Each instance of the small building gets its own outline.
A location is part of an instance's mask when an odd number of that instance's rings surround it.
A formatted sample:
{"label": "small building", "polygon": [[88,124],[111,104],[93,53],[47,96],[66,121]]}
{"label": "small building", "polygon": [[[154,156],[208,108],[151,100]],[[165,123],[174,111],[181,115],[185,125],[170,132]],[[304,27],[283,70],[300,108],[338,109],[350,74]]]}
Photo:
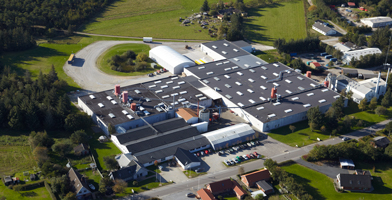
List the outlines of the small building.
{"label": "small building", "polygon": [[366,170],[357,169],[356,171],[355,169],[355,175],[370,175],[371,177],[371,175],[370,171]]}
{"label": "small building", "polygon": [[343,169],[354,169],[355,167],[354,162],[350,159],[339,158],[340,166]]}
{"label": "small building", "polygon": [[135,160],[134,156],[130,153],[126,153],[128,154],[122,154],[118,156],[115,157],[115,158],[117,161],[120,167],[121,168],[125,167],[129,167],[133,159],[134,160]]}
{"label": "small building", "polygon": [[316,62],[312,62],[310,63],[310,67],[311,67],[315,69],[319,69],[321,67],[320,63]]}
{"label": "small building", "polygon": [[82,143],[80,144],[75,147],[74,146],[74,151],[75,155],[80,156],[84,156],[89,154],[89,149],[87,145]]}
{"label": "small building", "polygon": [[219,150],[223,148],[226,148],[233,145],[254,139],[254,137],[255,131],[247,124],[242,123],[238,124],[227,127],[206,133],[202,134],[209,140],[214,150]]}
{"label": "small building", "polygon": [[245,174],[241,176],[241,181],[248,187],[254,187],[256,184],[256,182],[266,180],[264,181],[269,181],[271,178],[270,173],[268,169],[265,169],[257,171],[251,173]]}
{"label": "small building", "polygon": [[313,29],[322,34],[327,36],[334,35],[337,33],[336,30],[335,30],[324,24],[320,22],[315,22],[312,26]]}
{"label": "small building", "polygon": [[141,164],[137,161],[136,160],[132,160],[128,167],[124,167],[116,171],[110,172],[109,174],[109,178],[113,180],[120,179],[127,181],[136,180],[141,177],[147,176],[148,172],[148,170]]}
{"label": "small building", "polygon": [[339,189],[347,190],[351,191],[364,192],[371,192],[373,189],[371,182],[371,176],[369,175],[365,175],[345,174],[338,174],[337,177],[337,184]]}
{"label": "small building", "polygon": [[345,52],[352,50],[351,49],[351,48],[341,43],[335,43],[337,44],[333,45],[334,48],[344,53]]}
{"label": "small building", "polygon": [[185,170],[191,169],[197,167],[201,165],[201,164],[200,160],[187,150],[185,150],[181,148],[177,148],[177,150],[174,156],[178,164]]}
{"label": "small building", "polygon": [[201,189],[197,191],[198,197],[202,200],[216,200],[216,199],[212,193],[210,193],[212,192],[204,188]]}
{"label": "small building", "polygon": [[341,72],[342,74],[348,77],[358,77],[358,70],[354,69],[342,69]]}
{"label": "small building", "polygon": [[86,178],[84,177],[78,172],[71,167],[67,175],[70,181],[71,187],[71,191],[75,193],[77,199],[84,199],[90,197],[92,194],[89,188]]}
{"label": "small building", "polygon": [[11,176],[4,176],[3,181],[4,181],[4,185],[7,186],[13,184],[13,180],[12,180]]}
{"label": "small building", "polygon": [[364,56],[369,55],[376,54],[380,54],[382,53],[380,49],[378,48],[364,48],[366,49],[362,49],[345,52],[343,56],[342,55],[342,60],[345,64],[349,65],[352,60],[352,59],[359,60]]}
{"label": "small building", "polygon": [[355,7],[357,5],[353,2],[347,2],[347,5],[350,7]]}
{"label": "small building", "polygon": [[223,180],[211,183],[206,185],[207,190],[209,190],[213,195],[217,195],[225,193],[229,193],[233,191],[236,194],[237,198],[241,199],[247,194],[239,184],[234,180],[228,179],[224,179],[226,180]]}
{"label": "small building", "polygon": [[273,187],[268,183],[264,180],[256,182],[257,187],[261,190],[266,194],[269,194],[274,192]]}
{"label": "small building", "polygon": [[378,17],[366,18],[361,19],[360,21],[366,25],[373,28],[383,27],[392,25],[392,19],[391,17],[379,16]]}
{"label": "small building", "polygon": [[195,111],[190,108],[179,108],[177,112],[176,112],[179,117],[183,118],[186,122],[186,123],[191,124],[193,124],[198,123],[198,119],[199,119],[197,114],[196,111]]}
{"label": "small building", "polygon": [[378,137],[373,138],[373,142],[372,143],[375,148],[385,148],[389,145],[390,141],[387,137],[382,136],[378,136]]}

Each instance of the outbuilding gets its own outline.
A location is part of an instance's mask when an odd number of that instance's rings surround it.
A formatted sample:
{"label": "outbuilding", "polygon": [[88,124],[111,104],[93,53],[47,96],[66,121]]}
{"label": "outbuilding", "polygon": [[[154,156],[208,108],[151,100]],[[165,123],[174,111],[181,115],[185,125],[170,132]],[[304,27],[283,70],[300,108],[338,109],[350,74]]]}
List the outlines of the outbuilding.
{"label": "outbuilding", "polygon": [[173,74],[180,74],[182,73],[184,68],[196,65],[193,61],[187,58],[171,48],[167,46],[159,46],[154,48],[149,51],[149,57],[163,67]]}
{"label": "outbuilding", "polygon": [[320,63],[316,62],[312,62],[310,63],[310,67],[312,67],[314,69],[319,69],[321,67]]}
{"label": "outbuilding", "polygon": [[175,158],[178,164],[185,170],[191,169],[197,167],[201,165],[200,160],[187,150],[185,150],[181,148],[177,148],[177,150],[175,154]]}
{"label": "outbuilding", "polygon": [[179,108],[177,112],[176,112],[179,117],[183,118],[186,122],[186,123],[191,124],[193,124],[198,123],[198,119],[199,119],[197,114],[196,111],[195,111],[190,108]]}
{"label": "outbuilding", "polygon": [[355,167],[355,166],[354,162],[350,159],[339,158],[340,166],[343,169],[354,169]]}

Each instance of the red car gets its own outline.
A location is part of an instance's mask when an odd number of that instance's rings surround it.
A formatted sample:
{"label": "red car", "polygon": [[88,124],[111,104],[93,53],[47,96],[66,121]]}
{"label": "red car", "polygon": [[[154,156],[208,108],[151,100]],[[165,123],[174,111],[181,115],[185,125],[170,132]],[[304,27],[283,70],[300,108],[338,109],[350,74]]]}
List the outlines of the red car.
{"label": "red car", "polygon": [[199,158],[200,154],[198,151],[196,154]]}
{"label": "red car", "polygon": [[207,155],[209,153],[208,150],[205,150],[205,154]]}
{"label": "red car", "polygon": [[246,156],[250,159],[251,157],[248,153]]}

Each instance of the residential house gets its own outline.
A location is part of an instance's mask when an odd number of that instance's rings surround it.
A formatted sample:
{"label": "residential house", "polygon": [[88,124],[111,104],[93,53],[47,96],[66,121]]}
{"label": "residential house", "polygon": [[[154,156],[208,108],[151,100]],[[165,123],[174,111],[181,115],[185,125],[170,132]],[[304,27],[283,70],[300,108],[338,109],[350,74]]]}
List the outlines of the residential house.
{"label": "residential house", "polygon": [[179,108],[177,112],[176,112],[178,116],[182,118],[189,124],[193,124],[198,123],[198,121],[199,119],[197,114],[196,111],[195,111],[190,108]]}
{"label": "residential house", "polygon": [[274,192],[273,187],[268,183],[264,180],[256,182],[257,187],[261,190],[266,194],[269,194]]}
{"label": "residential house", "polygon": [[339,158],[340,166],[342,169],[354,169],[355,167],[355,166],[352,160],[350,159]]}
{"label": "residential house", "polygon": [[270,173],[268,169],[265,169],[257,171],[251,173],[245,174],[241,176],[241,181],[248,187],[254,187],[256,184],[256,182],[261,181],[263,180],[268,181],[271,179]]}
{"label": "residential house", "polygon": [[126,153],[128,154],[122,154],[120,155],[115,157],[115,158],[117,161],[120,167],[121,168],[130,166],[130,165],[133,159],[134,160],[135,160],[134,156],[130,153]]}
{"label": "residential house", "polygon": [[204,188],[203,188],[201,189],[198,191],[197,190],[198,197],[202,200],[216,200],[216,199],[212,193],[210,193],[212,192]]}
{"label": "residential house", "polygon": [[109,173],[109,178],[113,180],[117,179],[121,179],[125,181],[136,180],[141,177],[147,176],[148,172],[148,170],[141,164],[137,161],[136,160],[132,160],[128,166],[129,167],[124,167],[116,171],[112,172]]}
{"label": "residential house", "polygon": [[337,182],[338,188],[345,190],[355,191],[364,192],[370,192],[373,190],[371,182],[371,176],[369,175],[365,175],[345,174],[338,174],[337,177]]}
{"label": "residential house", "polygon": [[75,155],[80,156],[84,156],[89,154],[89,149],[87,145],[82,143],[80,144],[75,147],[74,146],[74,151]]}
{"label": "residential house", "polygon": [[215,182],[209,184],[208,183],[206,188],[214,195],[218,195],[224,193],[228,193],[232,191],[234,191],[238,199],[243,199],[247,193],[242,188],[235,180],[227,179],[224,180]]}
{"label": "residential house", "polygon": [[75,193],[77,199],[85,199],[89,198],[92,194],[89,188],[86,178],[84,177],[78,172],[71,167],[67,175],[70,181],[71,185],[71,191]]}
{"label": "residential house", "polygon": [[325,35],[329,36],[330,35],[334,35],[338,32],[332,28],[331,28],[324,23],[319,22],[315,22],[312,26],[313,29],[322,34]]}
{"label": "residential house", "polygon": [[312,67],[314,69],[319,69],[321,67],[320,63],[316,62],[312,62],[310,63],[310,67]]}
{"label": "residential house", "polygon": [[384,148],[388,146],[390,142],[390,141],[387,137],[381,136],[380,136],[373,138],[373,139],[372,143],[375,148]]}
{"label": "residential house", "polygon": [[12,180],[11,176],[4,176],[3,181],[4,181],[4,185],[7,186],[13,184],[13,180]]}
{"label": "residential house", "polygon": [[174,156],[178,164],[185,170],[191,169],[197,167],[201,165],[201,163],[199,159],[193,154],[188,151],[181,148],[177,148],[177,150]]}

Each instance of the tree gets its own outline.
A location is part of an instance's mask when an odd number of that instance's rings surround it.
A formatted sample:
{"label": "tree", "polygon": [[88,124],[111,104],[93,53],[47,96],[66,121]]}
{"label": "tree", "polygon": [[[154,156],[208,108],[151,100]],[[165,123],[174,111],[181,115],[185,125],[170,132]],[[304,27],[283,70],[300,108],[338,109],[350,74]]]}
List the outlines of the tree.
{"label": "tree", "polygon": [[118,167],[118,162],[111,156],[105,156],[107,157],[103,157],[103,161],[104,161],[105,165],[108,169],[115,170],[113,169],[118,169],[119,165]]}
{"label": "tree", "polygon": [[10,111],[8,118],[9,121],[8,124],[12,129],[21,130],[24,128],[24,116],[21,111],[19,107],[18,106],[14,106]]}
{"label": "tree", "polygon": [[308,10],[309,11],[311,12],[317,10],[317,6],[315,5],[313,5],[309,7]]}
{"label": "tree", "polygon": [[366,110],[368,101],[365,97],[364,99],[362,99],[358,105],[358,108],[362,110],[362,111],[365,110]]}
{"label": "tree", "polygon": [[108,125],[108,131],[110,135],[112,135],[116,133],[116,130],[114,126],[110,123]]}
{"label": "tree", "polygon": [[358,127],[363,127],[364,123],[363,125],[363,120],[359,120],[356,125]]}
{"label": "tree", "polygon": [[139,185],[138,184],[138,181],[135,180],[135,182],[134,180],[132,184],[135,186]]}
{"label": "tree", "polygon": [[384,151],[385,155],[386,155],[390,157],[391,159],[392,157],[392,145],[388,145],[385,149],[385,153]]}
{"label": "tree", "polygon": [[352,98],[353,92],[351,90],[347,92],[346,95],[347,98],[350,99]]}
{"label": "tree", "polygon": [[89,137],[85,132],[84,130],[78,130],[71,134],[70,138],[71,140],[74,144],[87,143],[89,139]]}
{"label": "tree", "polygon": [[259,194],[255,196],[255,200],[264,200],[264,196],[261,194]]}
{"label": "tree", "polygon": [[47,147],[51,147],[54,143],[54,142],[53,138],[49,137],[46,131],[42,132],[36,132],[34,131],[30,133],[29,138],[29,142],[32,148],[33,149],[34,149],[38,146]]}
{"label": "tree", "polygon": [[347,115],[346,117],[345,115],[343,122],[347,129],[349,129],[352,125],[352,118],[351,117]]}
{"label": "tree", "polygon": [[309,127],[311,123],[312,124],[311,129],[318,129],[323,122],[323,115],[319,109],[319,106],[318,106],[310,108],[307,112],[307,116],[309,124]]}
{"label": "tree", "polygon": [[375,97],[374,96],[371,100],[370,105],[369,103],[369,107],[372,111],[373,110],[377,107],[377,98]]}
{"label": "tree", "polygon": [[324,133],[326,132],[326,127],[323,125],[320,129],[321,132]]}
{"label": "tree", "polygon": [[54,83],[57,79],[58,81],[58,77],[53,64],[51,66],[51,70],[49,72],[47,76],[47,81],[48,79],[49,83]]}
{"label": "tree", "polygon": [[[392,129],[392,121],[388,123],[387,123],[385,127],[385,128],[388,132],[389,136],[390,136]],[[392,146],[391,144],[390,146]]]}
{"label": "tree", "polygon": [[124,192],[126,187],[127,187],[127,183],[123,180],[121,179],[117,179],[114,181],[115,185],[113,187],[113,191],[116,193],[122,193]]}
{"label": "tree", "polygon": [[264,162],[264,166],[269,170],[271,170],[273,168],[278,166],[277,162],[269,158],[270,159],[266,159]]}
{"label": "tree", "polygon": [[379,116],[382,115],[386,115],[387,113],[387,109],[385,107],[381,106],[380,106],[375,109],[375,113]]}
{"label": "tree", "polygon": [[62,156],[64,156],[68,153],[73,149],[72,146],[72,144],[70,140],[63,140],[65,141],[60,141],[55,143],[52,147],[52,149],[53,151],[58,153]]}
{"label": "tree", "polygon": [[389,88],[388,90],[385,94],[381,102],[381,105],[387,108],[388,108],[391,103],[391,96],[392,98],[391,94],[391,90]]}
{"label": "tree", "polygon": [[86,129],[90,127],[92,122],[91,117],[85,113],[72,113],[67,116],[65,120],[64,128],[69,131],[73,131]]}
{"label": "tree", "polygon": [[144,60],[144,62],[148,60],[148,57],[146,53],[142,52],[138,54],[136,58],[139,62],[143,62]]}
{"label": "tree", "polygon": [[49,160],[48,154],[48,150],[47,147],[41,147],[39,146],[34,149],[33,154],[34,158],[38,164],[39,167],[43,165],[42,164]]}
{"label": "tree", "polygon": [[297,128],[293,125],[290,125],[289,128],[292,132],[293,133],[296,129]]}
{"label": "tree", "polygon": [[[309,126],[311,130],[312,133],[315,129],[316,131],[318,126],[316,123],[312,122],[311,123],[310,121]],[[310,135],[309,138],[310,140]]]}
{"label": "tree", "polygon": [[67,195],[62,199],[65,200],[76,200],[76,194],[72,192],[71,192],[67,193]]}
{"label": "tree", "polygon": [[154,162],[155,167],[156,166],[157,167],[159,163],[156,159]]}
{"label": "tree", "polygon": [[112,185],[112,181],[109,177],[105,176],[100,180],[99,185],[99,192],[103,194],[107,192],[107,187],[110,187]]}
{"label": "tree", "polygon": [[241,165],[238,169],[238,173],[241,175],[245,173],[243,165],[242,167]]}
{"label": "tree", "polygon": [[201,8],[200,9],[201,12],[208,12],[210,9],[209,5],[207,0],[205,0]]}

